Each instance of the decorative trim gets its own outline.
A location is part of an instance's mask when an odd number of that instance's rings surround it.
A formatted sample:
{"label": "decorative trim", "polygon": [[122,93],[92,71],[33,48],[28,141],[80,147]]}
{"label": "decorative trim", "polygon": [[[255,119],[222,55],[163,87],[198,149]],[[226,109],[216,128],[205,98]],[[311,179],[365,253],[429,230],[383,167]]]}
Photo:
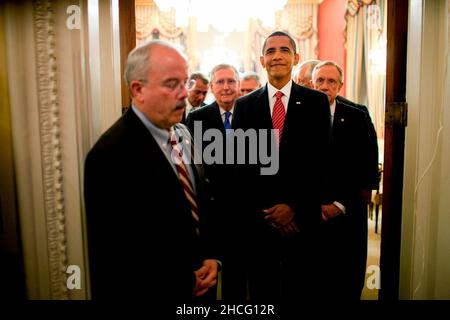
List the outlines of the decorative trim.
{"label": "decorative trim", "polygon": [[52,0],[35,0],[33,4],[37,76],[38,112],[39,116],[43,183],[49,263],[50,293],[52,299],[68,299],[68,291],[66,285],[67,246],[65,220],[65,209],[64,202],[61,139],[60,121],[57,84],[56,41],[54,14],[54,5]]}
{"label": "decorative trim", "polygon": [[347,47],[347,27],[349,20],[355,18],[358,14],[361,7],[370,5],[375,1],[373,0],[347,0],[347,6],[344,18],[345,22],[344,31],[343,29],[344,42],[344,46]]}

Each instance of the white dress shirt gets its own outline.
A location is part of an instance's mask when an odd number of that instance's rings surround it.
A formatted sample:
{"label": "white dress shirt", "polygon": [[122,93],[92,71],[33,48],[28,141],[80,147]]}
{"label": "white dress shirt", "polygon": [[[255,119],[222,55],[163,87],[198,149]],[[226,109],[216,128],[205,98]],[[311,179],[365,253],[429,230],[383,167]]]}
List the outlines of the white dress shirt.
{"label": "white dress shirt", "polygon": [[279,90],[283,93],[282,100],[283,105],[285,109],[286,114],[287,112],[288,104],[290,96],[292,85],[292,80],[290,80],[284,87],[280,89],[280,90],[276,88],[268,82],[267,84],[268,86],[269,104],[270,108],[270,113],[272,117],[273,110],[276,100],[276,94]]}

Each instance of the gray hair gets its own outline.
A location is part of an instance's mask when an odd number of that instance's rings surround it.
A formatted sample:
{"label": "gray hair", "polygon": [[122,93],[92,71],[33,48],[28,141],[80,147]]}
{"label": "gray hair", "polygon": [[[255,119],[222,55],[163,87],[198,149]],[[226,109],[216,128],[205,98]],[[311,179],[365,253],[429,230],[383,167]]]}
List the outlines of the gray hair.
{"label": "gray hair", "polygon": [[310,59],[312,60],[307,60],[298,65],[294,73],[294,75],[298,73],[304,68],[306,68],[305,76],[308,77],[312,78],[312,73],[315,66],[321,62],[320,60]]}
{"label": "gray hair", "polygon": [[314,67],[312,74],[312,79],[315,83],[316,75],[319,69],[325,66],[334,66],[337,70],[339,74],[339,80],[342,85],[344,82],[344,74],[343,70],[338,64],[333,61],[325,61],[321,62]]}
{"label": "gray hair", "polygon": [[213,83],[215,79],[215,73],[220,70],[229,69],[233,70],[234,71],[236,80],[239,81],[239,74],[236,68],[233,66],[229,64],[221,64],[217,65],[211,70],[210,75],[211,83]]}
{"label": "gray hair", "polygon": [[244,73],[241,78],[241,81],[246,80],[255,80],[257,82],[258,86],[261,86],[260,78],[258,74],[256,72],[252,71],[248,71]]}
{"label": "gray hair", "polygon": [[151,40],[141,45],[136,47],[129,53],[126,64],[124,74],[124,80],[130,88],[131,81],[136,80],[145,81],[147,78],[151,68],[151,49],[156,46],[161,46],[173,49],[186,59],[183,53],[177,48],[171,44],[165,41],[159,40]]}

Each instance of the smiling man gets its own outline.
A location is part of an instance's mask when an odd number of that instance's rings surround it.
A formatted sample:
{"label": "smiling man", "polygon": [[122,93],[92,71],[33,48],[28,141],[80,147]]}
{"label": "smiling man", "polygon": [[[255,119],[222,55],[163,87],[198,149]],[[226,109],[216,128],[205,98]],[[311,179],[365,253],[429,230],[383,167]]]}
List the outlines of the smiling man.
{"label": "smiling man", "polygon": [[[221,222],[221,232],[219,237],[221,241],[221,247],[223,254],[223,280],[222,287],[224,299],[234,298],[234,283],[241,280],[240,276],[235,270],[239,268],[240,261],[233,259],[236,248],[228,245],[235,234],[228,231],[235,229],[234,225],[238,218],[235,214],[235,203],[229,200],[233,198],[233,196],[232,166],[218,163],[208,164],[205,163],[205,171],[211,183],[212,188],[215,192],[215,197],[217,206],[215,212]],[[238,72],[234,66],[227,64],[219,64],[213,68],[210,74],[210,88],[215,98],[215,102],[203,107],[189,113],[186,123],[193,134],[198,136],[198,132],[194,132],[195,122],[201,122],[201,138],[206,131],[217,131],[221,133],[222,141],[226,141],[226,129],[231,129],[231,124],[233,116],[235,102],[238,97],[239,81],[239,76]],[[203,151],[211,145],[204,141],[203,144]],[[225,143],[222,143],[224,156],[226,151]]]}
{"label": "smiling man", "polygon": [[318,235],[317,231],[321,222],[320,191],[323,179],[322,173],[325,167],[324,156],[328,146],[330,123],[330,112],[326,95],[317,91],[297,85],[291,80],[292,68],[300,61],[294,40],[288,33],[277,31],[268,36],[264,43],[260,62],[267,72],[268,80],[267,85],[239,99],[236,103],[234,117],[234,129],[278,130],[276,149],[271,152],[279,152],[279,171],[274,175],[269,176],[259,175],[259,168],[265,164],[247,164],[238,169],[237,194],[242,212],[240,221],[246,221],[248,231],[245,245],[238,245],[247,249],[242,256],[242,267],[246,269],[248,274],[250,298],[258,300],[277,299],[316,298],[320,295],[318,281],[322,275],[317,274],[318,267],[317,252]]}

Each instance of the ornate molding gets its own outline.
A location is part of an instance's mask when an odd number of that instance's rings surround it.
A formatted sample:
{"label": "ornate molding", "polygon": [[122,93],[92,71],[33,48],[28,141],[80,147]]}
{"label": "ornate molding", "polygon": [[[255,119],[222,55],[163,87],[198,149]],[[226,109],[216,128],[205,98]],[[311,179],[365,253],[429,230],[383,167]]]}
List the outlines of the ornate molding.
{"label": "ornate molding", "polygon": [[68,299],[68,291],[66,285],[67,245],[66,237],[65,214],[63,183],[60,119],[58,99],[56,54],[56,28],[54,18],[54,4],[52,0],[38,0],[33,2],[33,14],[35,37],[38,107],[40,130],[42,169],[48,252],[49,262],[50,293],[52,299]]}

